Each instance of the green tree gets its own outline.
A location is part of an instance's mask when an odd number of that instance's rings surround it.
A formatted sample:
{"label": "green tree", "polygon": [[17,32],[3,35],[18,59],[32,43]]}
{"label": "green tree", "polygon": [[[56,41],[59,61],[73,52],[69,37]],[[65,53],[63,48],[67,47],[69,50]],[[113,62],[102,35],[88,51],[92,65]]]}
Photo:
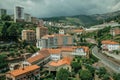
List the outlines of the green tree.
{"label": "green tree", "polygon": [[88,70],[81,70],[80,72],[80,76],[81,80],[92,80],[92,75],[90,71]]}
{"label": "green tree", "polygon": [[120,80],[120,72],[119,74],[115,73],[113,75],[113,79],[116,80]]}
{"label": "green tree", "polygon": [[104,67],[100,67],[98,71],[97,72],[97,73],[99,77],[103,77],[107,72],[105,68]]}
{"label": "green tree", "polygon": [[10,39],[10,40],[15,41],[17,41],[18,37],[18,29],[16,24],[12,24],[7,30],[8,35]]}
{"label": "green tree", "polygon": [[72,61],[71,65],[74,71],[76,72],[80,71],[78,70],[81,69],[81,64],[77,62]]}
{"label": "green tree", "polygon": [[3,25],[2,32],[1,30],[2,35],[2,39],[5,41],[7,41],[8,40],[8,36],[7,29],[10,27],[11,23],[7,22],[6,21]]}
{"label": "green tree", "polygon": [[2,68],[6,66],[7,66],[7,60],[6,62],[7,55],[5,54],[1,54],[0,57],[0,68]]}
{"label": "green tree", "polygon": [[109,74],[105,74],[104,73],[103,78],[102,80],[110,80],[110,78]]}
{"label": "green tree", "polygon": [[59,80],[68,80],[69,75],[69,71],[66,69],[61,68],[56,74],[56,79]]}
{"label": "green tree", "polygon": [[1,18],[1,20],[6,21],[10,21],[11,19],[12,18],[8,15],[2,15]]}

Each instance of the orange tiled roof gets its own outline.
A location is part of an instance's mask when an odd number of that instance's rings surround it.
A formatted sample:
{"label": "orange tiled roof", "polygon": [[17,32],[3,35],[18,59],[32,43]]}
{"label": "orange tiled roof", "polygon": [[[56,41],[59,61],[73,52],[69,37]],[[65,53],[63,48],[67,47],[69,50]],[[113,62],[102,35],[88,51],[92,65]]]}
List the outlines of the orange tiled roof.
{"label": "orange tiled roof", "polygon": [[40,68],[40,67],[36,65],[34,65],[30,66],[24,67],[24,69],[22,68],[8,72],[8,74],[10,74],[14,76],[15,77],[29,72]]}
{"label": "orange tiled roof", "polygon": [[105,40],[100,43],[105,44],[118,44],[120,43],[113,41],[109,40]]}
{"label": "orange tiled roof", "polygon": [[41,38],[43,38],[54,37],[54,35],[46,35]]}
{"label": "orange tiled roof", "polygon": [[68,46],[66,47],[62,47],[61,50],[64,51],[73,52],[74,51],[76,47],[74,46]]}
{"label": "orange tiled roof", "polygon": [[72,60],[71,58],[66,57],[56,62],[54,61],[50,62],[49,65],[52,66],[56,67],[60,66],[65,65],[65,64],[70,65]]}
{"label": "orange tiled roof", "polygon": [[61,49],[48,49],[49,53],[52,54],[60,54],[61,53]]}
{"label": "orange tiled roof", "polygon": [[44,58],[49,56],[50,54],[48,50],[46,49],[42,50],[41,50],[38,55],[37,55],[33,57],[28,58],[27,61],[30,63],[36,62],[36,61],[44,59]]}

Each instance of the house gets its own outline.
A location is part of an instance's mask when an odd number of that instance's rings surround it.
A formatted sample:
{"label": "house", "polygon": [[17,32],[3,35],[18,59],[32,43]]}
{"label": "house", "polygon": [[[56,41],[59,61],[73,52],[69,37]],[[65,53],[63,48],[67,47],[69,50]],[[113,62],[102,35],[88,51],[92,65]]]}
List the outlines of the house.
{"label": "house", "polygon": [[25,67],[19,69],[13,70],[6,73],[6,80],[36,80],[36,78],[39,80],[40,80],[40,67],[36,65],[33,65]]}
{"label": "house", "polygon": [[120,50],[120,44],[117,42],[109,40],[104,40],[100,43],[102,43],[102,46],[101,46],[103,50],[113,51],[114,50]]}
{"label": "house", "polygon": [[44,66],[47,66],[47,70],[51,71],[49,72],[54,71],[58,71],[62,68],[67,69],[71,72],[71,64],[70,66],[72,59],[73,58],[66,57],[62,59],[57,61],[53,61],[49,62],[47,65]]}

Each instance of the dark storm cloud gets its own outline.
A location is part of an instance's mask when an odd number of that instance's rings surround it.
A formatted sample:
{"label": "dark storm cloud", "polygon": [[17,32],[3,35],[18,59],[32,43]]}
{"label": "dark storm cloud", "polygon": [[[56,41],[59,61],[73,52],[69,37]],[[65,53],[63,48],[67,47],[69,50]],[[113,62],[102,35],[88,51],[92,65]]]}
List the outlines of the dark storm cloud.
{"label": "dark storm cloud", "polygon": [[103,13],[110,12],[114,11],[119,10],[120,4],[119,0],[0,0],[0,8],[4,8],[8,9],[9,14],[10,13],[13,13],[13,7],[17,5],[19,6],[23,6],[25,11],[25,12],[29,13],[34,16],[41,17],[59,16],[64,16],[84,14],[90,14]]}

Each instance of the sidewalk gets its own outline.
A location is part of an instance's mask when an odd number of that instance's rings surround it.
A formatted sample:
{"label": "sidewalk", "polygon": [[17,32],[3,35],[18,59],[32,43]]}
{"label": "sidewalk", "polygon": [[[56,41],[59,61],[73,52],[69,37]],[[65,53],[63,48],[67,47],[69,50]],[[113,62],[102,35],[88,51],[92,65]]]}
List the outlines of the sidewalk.
{"label": "sidewalk", "polygon": [[105,54],[118,60],[120,60],[120,54],[116,55],[118,54],[113,54],[106,51],[104,51]]}

